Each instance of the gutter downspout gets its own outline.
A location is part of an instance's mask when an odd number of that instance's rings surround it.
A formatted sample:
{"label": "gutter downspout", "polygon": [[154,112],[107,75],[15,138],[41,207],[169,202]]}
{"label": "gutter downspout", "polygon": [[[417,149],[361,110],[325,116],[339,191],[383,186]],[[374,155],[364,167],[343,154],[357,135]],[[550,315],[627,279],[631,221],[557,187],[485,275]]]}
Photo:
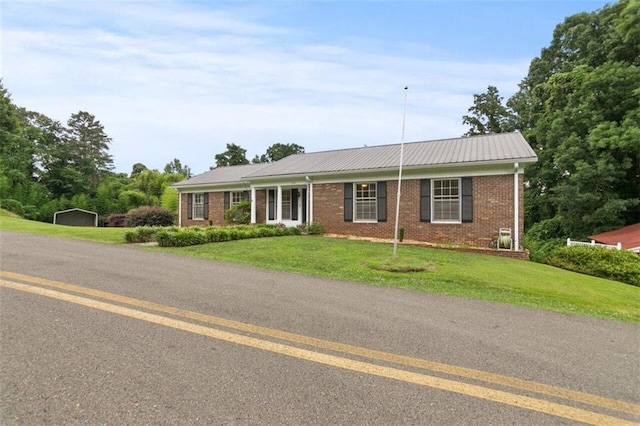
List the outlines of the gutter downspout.
{"label": "gutter downspout", "polygon": [[519,163],[514,163],[514,240],[513,238],[515,251],[520,251],[519,240],[519,175]]}

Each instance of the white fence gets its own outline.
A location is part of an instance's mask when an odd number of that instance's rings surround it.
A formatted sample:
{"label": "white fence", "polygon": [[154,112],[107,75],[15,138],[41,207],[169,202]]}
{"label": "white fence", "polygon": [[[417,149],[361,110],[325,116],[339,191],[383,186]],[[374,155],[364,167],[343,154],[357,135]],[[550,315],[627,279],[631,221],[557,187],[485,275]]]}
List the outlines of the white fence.
{"label": "white fence", "polygon": [[587,242],[573,241],[569,238],[567,238],[567,245],[568,247],[575,246],[581,246],[600,247],[609,249],[613,249],[622,250],[622,246],[620,242],[619,242],[615,245],[609,245],[605,244],[597,243],[593,240],[590,241],[592,242]]}

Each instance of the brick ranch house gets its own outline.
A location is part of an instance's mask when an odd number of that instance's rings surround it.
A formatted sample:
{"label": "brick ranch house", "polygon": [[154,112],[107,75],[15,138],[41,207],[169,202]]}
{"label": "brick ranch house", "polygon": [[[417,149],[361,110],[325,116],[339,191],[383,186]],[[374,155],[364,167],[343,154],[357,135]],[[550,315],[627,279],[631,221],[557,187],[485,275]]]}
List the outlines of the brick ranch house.
{"label": "brick ranch house", "polygon": [[[345,149],[293,155],[273,163],[220,167],[173,185],[179,193],[179,226],[225,225],[224,210],[244,200],[251,200],[251,223],[282,223],[289,227],[314,222],[322,224],[328,234],[388,239],[393,239],[394,233],[400,150],[400,144]],[[523,232],[523,174],[525,165],[537,162],[537,156],[519,132],[429,141],[405,143],[399,215],[399,227],[404,229],[404,239],[435,244],[448,244],[484,248],[494,245],[501,229],[512,233],[512,250],[520,251]]]}

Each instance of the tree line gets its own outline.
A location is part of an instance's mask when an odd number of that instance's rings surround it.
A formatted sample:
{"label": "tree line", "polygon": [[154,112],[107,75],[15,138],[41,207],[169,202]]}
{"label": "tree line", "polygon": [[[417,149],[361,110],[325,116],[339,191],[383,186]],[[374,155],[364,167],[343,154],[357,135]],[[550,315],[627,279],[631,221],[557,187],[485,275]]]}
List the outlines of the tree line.
{"label": "tree line", "polygon": [[[162,171],[150,169],[142,163],[133,164],[130,174],[114,172],[113,158],[109,152],[111,140],[100,121],[90,113],[82,111],[72,114],[65,124],[37,112],[27,110],[14,104],[8,91],[0,80],[0,200],[2,207],[9,208],[30,219],[51,222],[54,212],[71,208],[79,208],[97,212],[103,220],[110,214],[124,213],[141,206],[161,206],[176,213],[178,208],[178,194],[169,186],[192,176],[189,168],[176,158],[166,164]],[[270,146],[264,154],[253,159],[254,163],[275,161],[293,153],[304,152],[304,148],[296,144],[277,144]],[[250,163],[246,158],[246,150],[233,143],[227,145],[227,150],[215,156],[216,167]]]}
{"label": "tree line", "polygon": [[473,104],[461,121],[470,127],[466,135],[521,131],[539,157],[538,162],[525,170],[525,225],[530,239],[579,238],[640,222],[640,0],[622,0],[591,13],[579,13],[568,17],[555,28],[551,44],[541,50],[540,56],[532,60],[527,76],[519,83],[519,90],[505,102],[497,87],[489,85],[485,93],[474,95]]}

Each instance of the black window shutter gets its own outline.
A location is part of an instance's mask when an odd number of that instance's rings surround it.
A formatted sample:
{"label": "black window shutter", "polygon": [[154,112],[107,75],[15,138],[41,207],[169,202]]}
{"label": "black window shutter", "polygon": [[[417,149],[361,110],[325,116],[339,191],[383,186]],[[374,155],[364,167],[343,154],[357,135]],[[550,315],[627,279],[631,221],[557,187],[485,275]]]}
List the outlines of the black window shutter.
{"label": "black window shutter", "polygon": [[242,200],[245,201],[249,201],[250,199],[250,192],[248,191],[243,191],[242,196]]}
{"label": "black window shutter", "polygon": [[349,222],[353,221],[353,183],[344,183],[344,221]]}
{"label": "black window shutter", "polygon": [[431,219],[430,208],[431,188],[430,179],[422,179],[420,182],[420,220],[424,222],[430,222]]}
{"label": "black window shutter", "polygon": [[380,222],[386,222],[387,218],[387,190],[386,192],[387,185],[387,181],[381,181],[377,183],[377,220]]}
{"label": "black window shutter", "polygon": [[275,220],[275,199],[276,195],[275,190],[268,190],[268,220]]}
{"label": "black window shutter", "polygon": [[226,210],[230,208],[230,192],[226,191],[224,193],[224,204],[223,209]]}
{"label": "black window shutter", "polygon": [[193,217],[193,195],[194,194],[190,193],[188,194],[187,195],[187,219],[192,219]]}
{"label": "black window shutter", "polygon": [[203,213],[204,219],[208,219],[209,215],[209,210],[208,203],[209,195],[208,193],[204,193],[203,196]]}
{"label": "black window shutter", "polygon": [[302,192],[302,215],[301,220],[302,218],[302,223],[307,223],[307,189],[303,187]]}
{"label": "black window shutter", "polygon": [[462,177],[462,222],[466,222],[469,223],[473,221],[473,182],[472,177]]}
{"label": "black window shutter", "polygon": [[297,189],[291,189],[291,219],[294,220],[298,220],[298,198],[299,194]]}

